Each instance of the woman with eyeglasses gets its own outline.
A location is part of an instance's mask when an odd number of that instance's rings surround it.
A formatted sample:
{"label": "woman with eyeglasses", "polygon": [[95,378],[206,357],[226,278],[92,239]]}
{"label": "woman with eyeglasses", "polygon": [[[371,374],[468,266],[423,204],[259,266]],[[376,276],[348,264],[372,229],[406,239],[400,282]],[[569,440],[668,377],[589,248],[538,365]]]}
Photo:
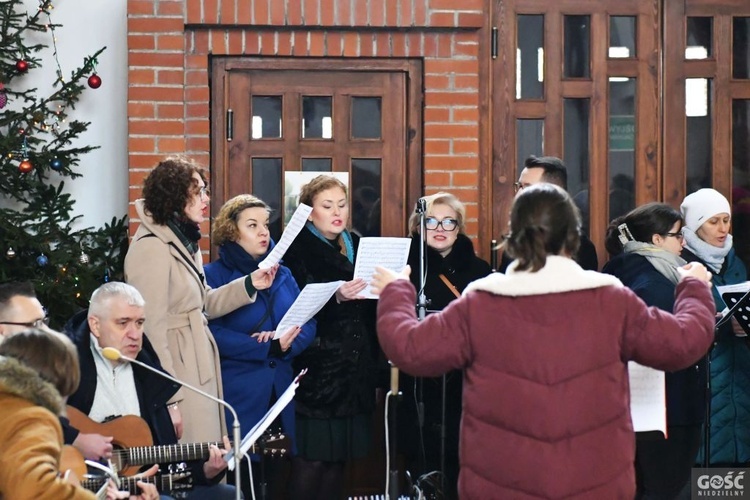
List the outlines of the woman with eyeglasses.
{"label": "woman with eyeglasses", "polygon": [[[203,269],[203,261],[199,243],[201,236],[200,226],[208,212],[209,204],[204,169],[184,157],[171,157],[161,161],[144,180],[143,198],[134,203],[140,222],[125,258],[125,275],[127,282],[136,287],[145,299],[145,332],[157,353],[163,367],[174,376],[216,397],[222,397],[222,388],[219,355],[215,341],[208,327],[208,319],[219,317],[255,300],[258,290],[266,289],[272,284],[276,268],[267,271],[257,270],[215,289],[207,285]],[[170,400],[168,406],[178,438],[183,442],[212,442],[227,434],[223,408],[207,398],[187,389],[180,389]]]}
{"label": "woman with eyeglasses", "polygon": [[[714,346],[710,353],[711,398],[710,403],[710,465],[729,467],[750,462],[750,352],[747,335],[734,317],[717,330]],[[688,195],[683,201],[680,208],[685,221],[684,233],[685,243],[682,255],[688,262],[698,261],[704,264],[712,274],[713,292],[718,316],[727,306],[715,287],[742,283],[748,279],[745,265],[737,256],[733,247],[733,236],[729,233],[731,226],[731,208],[727,199],[715,189],[705,188]],[[702,463],[705,445],[698,456],[698,463]]]}
{"label": "woman with eyeglasses", "polygon": [[[455,196],[445,191],[425,197],[425,235],[420,234],[420,214],[415,210],[408,221],[412,239],[408,262],[412,269],[411,280],[417,291],[424,290],[428,311],[441,311],[451,302],[456,299],[470,282],[488,275],[491,271],[489,264],[475,255],[473,243],[465,233],[466,206]],[[442,416],[442,403],[443,377],[435,378],[415,379],[407,375],[402,375],[401,388],[405,396],[399,414],[399,447],[407,457],[407,468],[414,479],[433,470],[441,470],[445,478],[445,498],[456,498],[458,469],[458,437],[461,414],[461,396],[462,376],[460,371],[456,370],[445,375],[446,391],[446,414],[444,423]],[[425,282],[420,284],[420,247],[424,239],[425,246]],[[420,430],[417,410],[421,385],[424,408],[424,426]],[[445,425],[445,471],[441,465],[441,428]]]}
{"label": "woman with eyeglasses", "polygon": [[[680,256],[683,246],[683,220],[679,211],[664,203],[648,203],[612,221],[608,228],[605,245],[612,258],[603,268],[603,272],[616,276],[650,306],[673,313],[676,286],[681,278],[677,268],[687,264]],[[667,422],[667,437],[657,431],[636,433],[636,449],[635,466],[637,499],[674,498],[690,498],[689,481],[700,443],[702,425],[705,419],[705,372],[702,359],[682,370],[666,373]]]}

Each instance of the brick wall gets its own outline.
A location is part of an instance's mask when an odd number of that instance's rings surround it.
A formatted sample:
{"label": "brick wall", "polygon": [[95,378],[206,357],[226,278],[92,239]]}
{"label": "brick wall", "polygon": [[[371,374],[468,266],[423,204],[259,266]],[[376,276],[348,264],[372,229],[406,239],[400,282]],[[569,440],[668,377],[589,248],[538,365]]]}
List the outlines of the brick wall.
{"label": "brick wall", "polygon": [[[424,59],[424,191],[451,190],[467,203],[469,235],[478,235],[480,167],[490,162],[481,160],[480,116],[483,112],[480,95],[480,43],[486,40],[489,0],[128,0],[129,130],[130,201],[140,197],[142,180],[161,157],[183,152],[207,165],[209,161],[209,111],[208,54],[229,55],[364,57],[414,57]],[[131,221],[136,221],[131,202]]]}

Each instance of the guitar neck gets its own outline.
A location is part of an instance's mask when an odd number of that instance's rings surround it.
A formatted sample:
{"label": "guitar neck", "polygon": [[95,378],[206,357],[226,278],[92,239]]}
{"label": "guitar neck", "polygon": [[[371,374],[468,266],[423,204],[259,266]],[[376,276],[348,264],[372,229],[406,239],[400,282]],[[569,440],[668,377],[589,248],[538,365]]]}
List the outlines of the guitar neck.
{"label": "guitar neck", "polygon": [[188,461],[209,458],[211,444],[223,449],[223,443],[214,442],[216,443],[197,443],[168,445],[130,448],[123,450],[116,450],[114,454],[124,454],[124,461],[129,465],[148,465],[158,463],[167,463]]}
{"label": "guitar neck", "polygon": [[[140,495],[140,490],[136,482],[142,482],[156,485],[158,491],[163,492],[172,491],[178,483],[181,489],[187,489],[192,481],[188,481],[185,473],[175,475],[171,474],[159,475],[151,477],[128,477],[120,476],[119,479],[120,484],[119,491],[127,491],[132,495]],[[98,491],[104,484],[107,481],[107,477],[97,476],[95,477],[89,477],[81,482],[81,486],[90,491]]]}

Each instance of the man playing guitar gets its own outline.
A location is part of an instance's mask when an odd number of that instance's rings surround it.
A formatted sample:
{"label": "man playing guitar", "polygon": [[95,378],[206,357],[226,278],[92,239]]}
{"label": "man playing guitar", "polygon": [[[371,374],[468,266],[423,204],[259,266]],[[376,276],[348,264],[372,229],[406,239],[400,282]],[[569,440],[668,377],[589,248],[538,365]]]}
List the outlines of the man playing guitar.
{"label": "man playing guitar", "polygon": [[[140,293],[130,285],[118,282],[110,282],[99,287],[92,295],[89,310],[80,312],[70,320],[64,330],[76,345],[80,359],[81,381],[79,388],[68,400],[69,405],[79,410],[96,422],[103,422],[113,417],[128,415],[140,416],[149,425],[154,445],[171,445],[177,443],[182,431],[182,416],[177,405],[167,405],[168,400],[179,390],[177,385],[137,365],[106,359],[101,352],[104,347],[113,347],[127,357],[135,359],[163,371],[157,355],[144,333],[145,303]],[[227,465],[223,456],[230,447],[228,439],[224,436],[224,449],[211,445],[208,459],[187,462],[196,487],[187,495],[188,499],[210,498],[232,500],[235,496],[234,487],[220,483]],[[65,430],[65,443],[72,443],[80,432],[70,425]]]}

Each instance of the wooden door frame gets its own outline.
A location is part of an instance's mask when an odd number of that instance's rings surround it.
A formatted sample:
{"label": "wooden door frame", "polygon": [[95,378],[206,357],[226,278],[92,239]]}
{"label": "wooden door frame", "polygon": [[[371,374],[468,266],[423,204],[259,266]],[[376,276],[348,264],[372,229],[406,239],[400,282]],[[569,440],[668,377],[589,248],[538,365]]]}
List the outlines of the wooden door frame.
{"label": "wooden door frame", "polygon": [[[498,231],[505,232],[514,195],[513,186],[517,175],[516,116],[544,119],[545,135],[544,154],[563,158],[562,98],[589,98],[591,103],[589,138],[590,155],[589,184],[590,235],[598,250],[600,263],[607,260],[603,244],[607,225],[601,222],[608,218],[609,197],[592,193],[609,193],[608,147],[608,76],[637,77],[636,110],[653,110],[653,116],[638,115],[635,149],[635,181],[636,205],[657,199],[661,193],[661,157],[658,137],[661,114],[658,91],[660,87],[659,31],[648,21],[659,18],[660,0],[620,0],[609,2],[609,6],[590,0],[567,0],[551,4],[542,4],[534,0],[494,0],[493,10],[500,49],[492,68],[493,118],[494,141],[492,150],[493,196],[495,200],[492,216]],[[516,35],[515,17],[519,14],[545,14],[545,46],[547,32],[562,39],[561,15],[591,15],[591,76],[587,79],[556,80],[545,78],[545,98],[538,100],[515,100],[515,57]],[[609,59],[607,52],[609,37],[608,15],[637,16],[636,44],[638,57],[630,59]],[[545,51],[545,75],[552,67],[562,68],[564,44],[560,43]]]}
{"label": "wooden door frame", "polygon": [[[274,71],[294,70],[301,71],[331,71],[404,73],[406,78],[406,90],[405,129],[407,137],[403,138],[406,146],[405,169],[406,186],[403,186],[402,197],[407,215],[403,221],[403,232],[406,233],[409,209],[421,195],[423,188],[422,155],[423,147],[422,115],[423,103],[423,72],[422,61],[417,59],[359,59],[249,57],[222,56],[210,58],[210,91],[211,103],[210,160],[212,181],[222,179],[229,160],[226,154],[226,122],[225,115],[229,105],[228,73],[232,71],[247,71],[251,70]],[[213,182],[212,187],[212,212],[216,214],[227,195],[223,182]]]}

